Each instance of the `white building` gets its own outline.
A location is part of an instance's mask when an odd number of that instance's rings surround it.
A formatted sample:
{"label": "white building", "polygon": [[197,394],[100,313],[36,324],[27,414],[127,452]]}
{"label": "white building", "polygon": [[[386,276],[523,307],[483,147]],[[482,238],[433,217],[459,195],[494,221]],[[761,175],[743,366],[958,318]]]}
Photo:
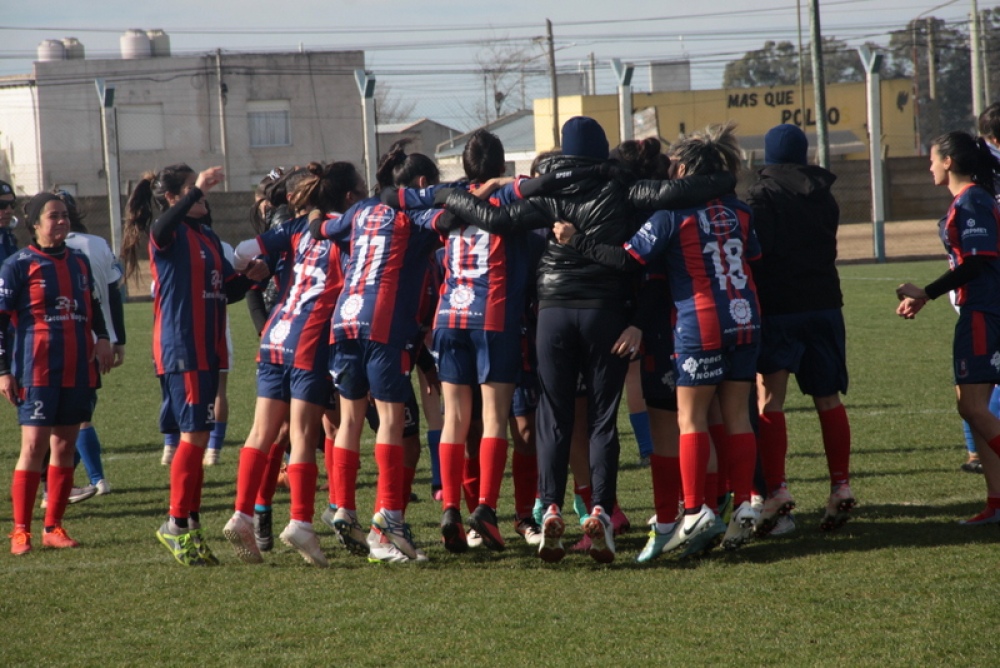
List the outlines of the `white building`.
{"label": "white building", "polygon": [[[31,75],[0,78],[0,178],[9,179],[22,196],[57,185],[82,196],[106,194],[100,106],[94,80],[101,79],[115,88],[122,193],[145,172],[183,161],[197,169],[227,164],[230,190],[249,191],[272,167],[304,164],[311,160],[348,160],[363,166],[363,121],[354,70],[365,66],[363,51],[337,51],[290,53],[227,53],[172,57],[164,34],[131,31],[122,37],[122,59],[85,59],[80,43],[67,39],[61,52],[56,41],[43,41]],[[224,98],[225,143],[221,134],[220,98]]]}

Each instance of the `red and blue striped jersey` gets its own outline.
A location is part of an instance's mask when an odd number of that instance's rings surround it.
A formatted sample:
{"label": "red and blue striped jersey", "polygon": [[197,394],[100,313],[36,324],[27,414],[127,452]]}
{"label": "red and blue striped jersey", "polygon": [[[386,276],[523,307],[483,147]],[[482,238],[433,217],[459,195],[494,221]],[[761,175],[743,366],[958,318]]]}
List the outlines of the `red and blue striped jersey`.
{"label": "red and blue striped jersey", "polygon": [[675,349],[678,353],[723,349],[736,346],[754,344],[759,340],[760,310],[755,287],[748,262],[761,254],[753,229],[751,209],[732,195],[709,202],[701,207],[675,211],[657,211],[624,246],[630,254],[644,264],[661,255],[665,255],[671,292],[677,312],[674,331]]}
{"label": "red and blue striped jersey", "polygon": [[149,246],[154,292],[153,354],[157,375],[190,371],[208,371],[228,368],[228,351],[225,334],[227,299],[223,285],[235,276],[234,270],[223,254],[220,240],[211,229],[189,219],[177,226],[170,243],[161,248],[151,238]]}
{"label": "red and blue striped jersey", "polygon": [[940,235],[948,254],[950,267],[954,270],[971,256],[984,256],[994,258],[979,276],[956,289],[956,306],[1000,315],[1000,261],[996,261],[1000,254],[1000,210],[996,201],[985,189],[971,184],[956,195],[945,217],[939,224]]}
{"label": "red and blue striped jersey", "polygon": [[[297,246],[290,282],[281,302],[274,308],[262,333],[258,361],[291,366],[299,369],[323,372],[328,371],[330,329],[331,317],[344,281],[338,248],[330,240],[315,240],[308,232],[308,219],[302,218],[306,222],[305,233],[295,235]],[[340,218],[340,214],[334,214],[330,219]]]}
{"label": "red and blue striped jersey", "polygon": [[93,281],[89,261],[83,253],[69,248],[53,256],[32,245],[9,257],[0,268],[0,311],[10,315],[14,333],[12,373],[22,387],[98,388],[97,364],[91,362],[94,345],[92,327]]}
{"label": "red and blue striped jersey", "polygon": [[431,220],[443,212],[430,210],[413,213],[413,218],[382,203],[377,198],[368,198],[352,206],[340,219],[323,223],[321,236],[341,243],[346,235],[350,233],[350,254],[344,273],[344,284],[332,319],[331,342],[352,339],[366,339],[404,349],[414,344],[420,336],[419,304],[430,251],[437,242],[437,235],[429,231],[433,224]]}

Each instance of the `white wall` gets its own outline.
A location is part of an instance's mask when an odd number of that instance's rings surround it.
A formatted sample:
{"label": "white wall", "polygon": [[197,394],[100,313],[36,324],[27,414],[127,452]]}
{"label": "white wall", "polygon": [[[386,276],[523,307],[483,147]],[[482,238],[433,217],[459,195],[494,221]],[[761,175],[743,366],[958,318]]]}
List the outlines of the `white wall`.
{"label": "white wall", "polygon": [[34,88],[28,85],[14,85],[4,88],[0,82],[0,164],[0,178],[10,182],[19,196],[30,196],[36,193],[40,188],[37,136],[35,121]]}

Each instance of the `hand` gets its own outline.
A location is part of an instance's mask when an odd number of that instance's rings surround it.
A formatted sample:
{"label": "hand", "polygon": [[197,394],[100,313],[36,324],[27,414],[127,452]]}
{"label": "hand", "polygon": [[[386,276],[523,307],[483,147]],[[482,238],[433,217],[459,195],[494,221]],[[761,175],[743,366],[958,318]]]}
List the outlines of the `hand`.
{"label": "hand", "polygon": [[632,360],[639,358],[642,331],[634,326],[628,326],[620,335],[612,347],[611,352],[621,357],[626,357]]}
{"label": "hand", "polygon": [[896,310],[896,314],[906,319],[914,319],[915,315],[927,304],[926,300],[907,297],[903,297]]}
{"label": "hand", "polygon": [[920,300],[927,301],[929,298],[923,289],[911,283],[905,283],[900,285],[896,289],[896,294],[898,299],[902,300],[907,297]]}
{"label": "hand", "polygon": [[258,259],[254,259],[249,262],[244,270],[244,275],[251,280],[258,282],[264,281],[270,277],[271,273],[266,262]]}
{"label": "hand", "polygon": [[114,344],[112,347],[113,357],[114,357],[112,365],[113,367],[117,367],[121,366],[124,362],[125,358],[125,348],[124,344]]}
{"label": "hand", "polygon": [[565,244],[569,243],[571,238],[576,234],[577,230],[573,224],[562,221],[557,221],[553,227],[553,233],[557,242],[560,244]]}
{"label": "hand", "polygon": [[12,374],[7,374],[0,377],[0,394],[8,400],[15,407],[20,404],[19,389],[17,381]]}
{"label": "hand", "polygon": [[114,355],[110,341],[107,339],[98,339],[94,347],[93,357],[92,361],[96,359],[100,373],[105,374],[113,367]]}
{"label": "hand", "polygon": [[470,193],[480,199],[486,199],[494,192],[500,188],[514,181],[513,177],[497,177],[491,179],[471,190]]}
{"label": "hand", "polygon": [[215,186],[224,181],[225,178],[222,166],[216,166],[202,171],[198,176],[195,184],[203,193],[208,191]]}
{"label": "hand", "polygon": [[436,368],[435,369],[424,370],[424,377],[426,384],[425,394],[429,397],[433,395],[435,391],[440,396],[442,391],[441,384]]}

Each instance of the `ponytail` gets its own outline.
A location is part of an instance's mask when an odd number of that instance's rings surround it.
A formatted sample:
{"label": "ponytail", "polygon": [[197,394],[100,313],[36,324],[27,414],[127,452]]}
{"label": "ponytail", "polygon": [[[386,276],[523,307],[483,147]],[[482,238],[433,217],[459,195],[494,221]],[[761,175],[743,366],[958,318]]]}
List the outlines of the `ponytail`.
{"label": "ponytail", "polygon": [[186,164],[180,163],[164,167],[159,173],[145,172],[127,200],[123,227],[122,258],[127,279],[133,276],[138,268],[138,251],[140,243],[148,237],[149,228],[154,218],[152,205],[155,200],[161,213],[168,208],[166,194],[180,195],[185,183],[194,170]]}
{"label": "ponytail", "polygon": [[440,177],[440,173],[435,163],[427,156],[419,153],[405,154],[405,148],[411,141],[408,137],[394,143],[386,154],[380,158],[376,174],[376,178],[379,188],[398,186],[410,186],[419,177],[424,176],[430,185],[438,184]]}
{"label": "ponytail", "polygon": [[950,158],[952,162],[951,170],[957,174],[970,177],[976,185],[980,186],[992,195],[996,197],[996,186],[995,182],[996,174],[1000,169],[1000,164],[983,138],[974,138],[969,133],[961,131],[953,131],[940,136],[932,142],[932,150],[936,148],[941,158]]}

